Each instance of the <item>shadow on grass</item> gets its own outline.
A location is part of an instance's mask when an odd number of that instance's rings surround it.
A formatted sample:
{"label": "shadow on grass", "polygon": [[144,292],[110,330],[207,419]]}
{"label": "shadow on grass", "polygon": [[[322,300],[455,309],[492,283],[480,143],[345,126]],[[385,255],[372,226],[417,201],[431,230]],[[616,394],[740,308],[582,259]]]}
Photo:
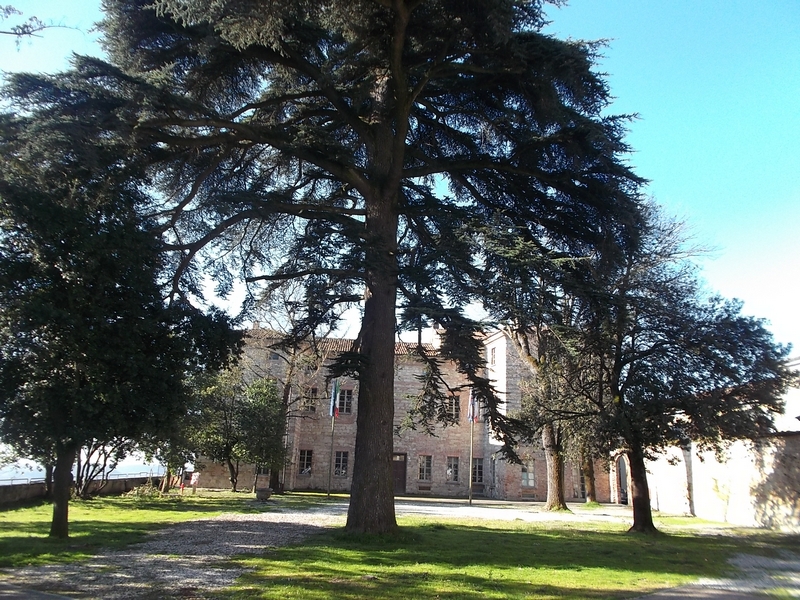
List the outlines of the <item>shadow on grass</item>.
{"label": "shadow on grass", "polygon": [[224,513],[256,513],[272,509],[256,502],[247,494],[219,494],[211,496],[170,496],[154,499],[126,497],[102,497],[84,501],[76,500],[70,502],[70,538],[66,540],[48,539],[52,508],[49,503],[43,502],[0,510],[0,567],[7,567],[68,562],[84,559],[103,548],[117,548],[142,541],[147,533],[168,525]]}
{"label": "shadow on grass", "polygon": [[117,548],[142,541],[147,533],[159,527],[149,523],[117,523],[105,521],[81,520],[70,524],[70,537],[65,540],[48,538],[50,523],[33,523],[26,525],[0,523],[0,567],[14,567],[43,564],[66,563],[88,558],[102,548]]}
{"label": "shadow on grass", "polygon": [[352,536],[340,531],[325,534],[302,546],[281,548],[268,557],[249,557],[241,561],[255,571],[243,576],[236,587],[217,595],[222,598],[524,598],[623,598],[643,594],[658,588],[679,585],[697,577],[723,575],[728,569],[727,558],[747,545],[736,538],[663,535],[652,538],[628,535],[623,531],[601,531],[570,528],[549,529],[523,524],[507,524],[495,527],[437,523],[405,526],[397,536]]}

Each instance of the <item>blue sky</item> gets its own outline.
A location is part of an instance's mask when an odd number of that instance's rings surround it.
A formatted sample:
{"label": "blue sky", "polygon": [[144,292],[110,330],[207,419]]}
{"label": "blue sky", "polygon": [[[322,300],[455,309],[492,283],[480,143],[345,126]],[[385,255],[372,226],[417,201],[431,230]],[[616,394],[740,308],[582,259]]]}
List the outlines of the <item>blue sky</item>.
{"label": "blue sky", "polygon": [[[715,249],[701,264],[710,289],[745,301],[745,312],[771,321],[776,340],[795,345],[794,355],[800,354],[800,314],[798,310],[800,263],[800,4],[797,0],[591,0],[572,0],[565,8],[548,7],[549,32],[560,37],[609,41],[597,69],[606,73],[615,100],[609,112],[639,115],[631,124],[627,140],[634,150],[629,159],[637,173],[651,181],[647,190],[669,213],[686,221],[699,244]],[[10,37],[0,35],[0,69],[56,71],[66,67],[69,52],[98,53],[95,34],[87,32],[100,15],[98,0],[78,0],[68,3],[45,0],[16,0],[15,5],[26,14],[78,29],[51,29],[40,38],[22,42],[18,50]]]}
{"label": "blue sky", "polygon": [[647,191],[670,213],[686,220],[697,242],[716,250],[702,262],[709,287],[725,296],[745,300],[745,313],[769,319],[778,341],[793,342],[795,356],[800,348],[800,149],[800,4],[797,0],[765,0],[761,2],[731,0],[572,0],[565,8],[548,8],[551,24],[547,30],[560,37],[609,41],[598,69],[606,73],[614,101],[610,111],[617,114],[638,114],[626,139],[635,151],[629,158],[637,173],[651,181]]}

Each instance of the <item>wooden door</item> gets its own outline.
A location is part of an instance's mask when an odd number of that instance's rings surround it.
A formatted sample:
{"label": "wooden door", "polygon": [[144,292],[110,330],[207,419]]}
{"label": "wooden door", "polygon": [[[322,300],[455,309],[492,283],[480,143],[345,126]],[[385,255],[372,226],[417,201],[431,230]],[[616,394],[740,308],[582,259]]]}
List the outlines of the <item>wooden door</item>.
{"label": "wooden door", "polygon": [[394,491],[394,495],[402,495],[406,493],[406,469],[407,463],[406,458],[406,454],[402,453],[393,453],[393,469]]}

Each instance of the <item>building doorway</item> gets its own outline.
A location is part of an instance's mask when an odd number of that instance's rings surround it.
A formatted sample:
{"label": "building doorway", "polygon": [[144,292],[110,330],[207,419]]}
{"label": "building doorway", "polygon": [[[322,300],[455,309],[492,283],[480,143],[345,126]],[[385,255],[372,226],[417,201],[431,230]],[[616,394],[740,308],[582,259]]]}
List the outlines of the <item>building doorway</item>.
{"label": "building doorway", "polygon": [[407,455],[403,453],[394,453],[392,458],[393,470],[394,492],[395,495],[404,495],[406,492]]}
{"label": "building doorway", "polygon": [[623,454],[617,460],[617,475],[618,497],[618,503],[628,505],[628,476],[626,458]]}

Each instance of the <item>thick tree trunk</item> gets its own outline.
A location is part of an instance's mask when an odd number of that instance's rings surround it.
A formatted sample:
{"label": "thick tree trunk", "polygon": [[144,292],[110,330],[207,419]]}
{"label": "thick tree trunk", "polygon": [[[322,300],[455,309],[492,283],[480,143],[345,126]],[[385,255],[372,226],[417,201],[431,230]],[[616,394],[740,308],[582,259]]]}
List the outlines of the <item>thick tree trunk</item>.
{"label": "thick tree trunk", "polygon": [[594,463],[591,457],[584,457],[581,466],[584,482],[586,494],[586,503],[596,503],[597,501],[595,479]]}
{"label": "thick tree trunk", "polygon": [[367,203],[367,229],[370,233],[366,248],[367,286],[361,331],[359,335],[359,350],[364,362],[360,371],[357,413],[357,426],[351,495],[346,528],[350,532],[389,533],[397,529],[394,504],[392,468],[394,397],[395,313],[397,282],[396,238],[398,221],[395,195],[391,194]]}
{"label": "thick tree trunk", "polygon": [[633,509],[633,524],[629,530],[630,532],[653,533],[658,532],[653,523],[649,492],[643,449],[637,448],[627,452],[630,466],[631,488],[630,493]]}
{"label": "thick tree trunk", "polygon": [[53,497],[53,482],[54,466],[52,463],[48,463],[44,465],[45,467],[45,498],[49,500]]}
{"label": "thick tree trunk", "polygon": [[77,451],[77,445],[63,445],[59,443],[56,448],[56,461],[53,485],[53,512],[49,537],[62,538],[67,538],[69,534],[68,509],[72,483],[72,468],[75,462]]}
{"label": "thick tree trunk", "polygon": [[547,475],[547,499],[544,510],[549,511],[568,510],[565,500],[563,479],[564,465],[563,456],[557,442],[555,429],[552,424],[546,424],[542,430],[542,440],[546,457]]}

